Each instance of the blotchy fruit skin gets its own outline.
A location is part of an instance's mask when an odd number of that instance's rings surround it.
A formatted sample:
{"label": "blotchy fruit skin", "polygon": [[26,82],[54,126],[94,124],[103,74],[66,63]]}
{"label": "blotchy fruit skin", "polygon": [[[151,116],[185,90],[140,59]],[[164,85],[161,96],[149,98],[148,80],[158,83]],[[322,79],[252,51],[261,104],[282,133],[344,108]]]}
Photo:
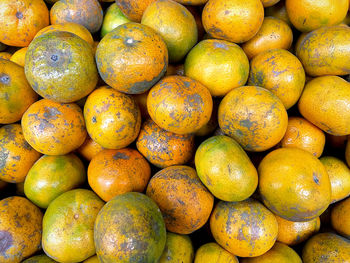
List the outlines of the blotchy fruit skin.
{"label": "blotchy fruit skin", "polygon": [[137,148],[149,162],[156,166],[160,168],[164,168],[173,165],[178,165],[187,163],[193,155],[194,151],[194,136],[190,134],[181,135],[169,132],[161,128],[150,119],[147,119],[143,124],[140,131],[136,144]]}
{"label": "blotchy fruit skin", "polygon": [[246,55],[241,48],[237,45],[224,40],[211,39],[207,39],[198,43],[189,53],[186,58],[184,66],[185,75],[198,81],[208,88],[212,96],[225,96],[231,89],[241,86],[245,84],[248,78],[249,72],[249,62]]}
{"label": "blotchy fruit skin", "polygon": [[37,37],[32,41],[28,48],[25,61],[25,73],[29,83],[36,92],[44,98],[53,100],[59,102],[67,103],[74,102],[88,95],[96,86],[98,79],[98,74],[93,54],[91,45],[81,38],[73,33],[62,31],[52,31]]}
{"label": "blotchy fruit skin", "polygon": [[23,68],[15,63],[11,61],[0,59],[0,123],[3,124],[13,123],[21,119],[22,116],[29,106],[37,100],[38,96],[32,89],[26,79]]}
{"label": "blotchy fruit skin", "polygon": [[101,146],[93,140],[88,136],[87,136],[85,141],[77,150],[80,155],[86,159],[86,160],[91,161],[92,158],[101,151],[103,150],[103,147]]}
{"label": "blotchy fruit skin", "polygon": [[161,256],[166,242],[166,229],[162,215],[158,207],[150,198],[143,194],[139,193],[127,193],[115,197],[106,204],[101,210],[95,221],[94,236],[97,256],[101,262],[106,263],[121,262],[119,263],[139,262],[150,263],[157,262]]}
{"label": "blotchy fruit skin", "polygon": [[350,262],[350,241],[340,236],[333,233],[321,233],[314,236],[307,241],[303,249],[302,256],[303,262],[306,263],[335,262],[348,263]]}
{"label": "blotchy fruit skin", "polygon": [[243,86],[232,90],[224,97],[219,106],[218,115],[218,119],[219,125],[223,132],[234,139],[246,150],[259,152],[269,149],[278,143],[283,137],[287,128],[288,120],[287,113],[284,106],[278,97],[267,89],[255,86]]}
{"label": "blotchy fruit skin", "polygon": [[13,196],[0,200],[0,211],[1,215],[0,220],[0,238],[1,242],[0,251],[0,261],[3,263],[19,263],[25,258],[29,257],[41,248],[42,217],[42,213],[39,208],[38,208],[25,198],[17,196]]}
{"label": "blotchy fruit skin", "polygon": [[214,198],[201,182],[194,169],[188,166],[170,166],[156,173],[151,179],[146,190],[146,194],[156,202],[162,212],[167,230],[179,234],[189,234],[202,227],[207,222],[213,207]]}
{"label": "blotchy fruit skin", "polygon": [[309,221],[299,222],[289,221],[279,216],[275,215],[278,225],[278,232],[277,241],[281,242],[287,245],[292,246],[296,245],[305,241],[318,232],[320,228],[320,218],[318,217]]}
{"label": "blotchy fruit skin", "polygon": [[89,95],[84,107],[84,115],[88,132],[91,138],[103,147],[109,149],[119,149],[127,146],[137,138],[141,124],[141,116],[139,108],[132,96],[121,93],[110,87],[105,86],[96,90]]}
{"label": "blotchy fruit skin", "polygon": [[199,82],[190,78],[182,76],[166,76],[151,89],[147,98],[147,108],[150,116],[155,123],[162,128],[168,131],[179,134],[187,134],[192,133],[199,129],[208,122],[211,116],[213,105],[213,101],[208,89]]}
{"label": "blotchy fruit skin", "polygon": [[102,24],[103,20],[103,12],[98,0],[60,0],[51,7],[50,13],[50,18],[51,24],[63,23],[68,22],[72,22],[83,25],[86,28],[92,33],[97,32],[100,28]]}
{"label": "blotchy fruit skin", "polygon": [[296,148],[281,148],[271,152],[265,156],[258,167],[259,179],[259,190],[264,203],[269,209],[279,216],[291,221],[308,221],[317,217],[324,212],[330,203],[331,193],[331,187],[327,171],[321,162],[309,152]]}
{"label": "blotchy fruit skin", "polygon": [[263,22],[264,16],[264,9],[261,0],[247,0],[243,1],[239,0],[224,1],[218,0],[209,0],[203,9],[202,20],[205,31],[210,35],[215,38],[227,40],[236,43],[243,43],[254,37],[259,30]]}
{"label": "blotchy fruit skin", "polygon": [[105,36],[100,42],[97,47],[96,54],[97,67],[102,78],[106,83],[118,91],[130,94],[137,94],[144,93],[160,80],[165,73],[168,65],[168,51],[165,43],[160,36],[150,27],[136,23],[127,23],[117,27]]}
{"label": "blotchy fruit skin", "polygon": [[347,238],[348,239],[350,239],[350,198],[348,198],[336,204],[333,208],[331,212],[331,222],[334,229],[341,235]]}
{"label": "blotchy fruit skin", "polygon": [[147,7],[153,2],[156,0],[115,0],[116,3],[125,16],[131,20],[137,22],[141,22],[142,16]]}
{"label": "blotchy fruit skin", "polygon": [[49,12],[43,0],[18,0],[14,1],[2,0],[0,2],[0,41],[7,45],[13,46],[24,47],[28,46],[34,37],[37,32],[41,29],[49,25]]}
{"label": "blotchy fruit skin", "polygon": [[46,255],[44,254],[40,255],[37,255],[29,258],[23,261],[22,263],[56,263],[56,261],[55,261]]}
{"label": "blotchy fruit skin", "polygon": [[121,10],[115,2],[108,7],[106,11],[101,29],[101,38],[103,38],[106,34],[110,32],[115,28],[125,23],[131,22],[122,12]]}
{"label": "blotchy fruit skin", "polygon": [[51,202],[44,215],[43,222],[42,247],[45,253],[55,260],[63,263],[76,262],[80,262],[90,257],[95,254],[94,235],[94,223],[97,215],[104,203],[94,192],[84,189],[76,189],[64,193]]}
{"label": "blotchy fruit skin", "polygon": [[337,76],[324,76],[313,79],[307,83],[299,100],[298,105],[299,110],[303,117],[327,133],[338,136],[346,135],[350,134],[350,83],[343,79]]}
{"label": "blotchy fruit skin", "polygon": [[20,124],[10,124],[1,127],[0,130],[0,179],[6,182],[15,183],[19,183],[24,181],[27,174],[29,170],[35,162],[39,158],[41,154],[36,151],[28,144],[23,135],[23,132]]}
{"label": "blotchy fruit skin", "polygon": [[78,105],[72,103],[70,104],[66,104],[58,103],[47,99],[43,99],[31,105],[22,117],[22,124],[23,134],[28,143],[36,150],[41,153],[49,155],[64,155],[78,148],[84,141],[86,137],[86,132],[84,118],[81,110]]}
{"label": "blotchy fruit skin", "polygon": [[201,246],[196,252],[194,263],[204,263],[202,262],[211,263],[239,263],[238,259],[235,256],[224,249],[216,243],[212,242],[214,243],[208,243]]}
{"label": "blotchy fruit skin", "polygon": [[287,109],[291,108],[298,100],[303,90],[305,83],[305,73],[302,65],[298,58],[288,51],[283,49],[273,49],[262,52],[251,60],[251,69],[250,71],[248,85],[253,85],[263,87],[274,93],[281,100],[285,107]]}
{"label": "blotchy fruit skin", "polygon": [[161,257],[159,261],[159,263],[174,263],[178,262],[185,263],[192,263],[194,258],[194,251],[191,240],[187,235],[182,235],[176,234],[169,232],[167,232],[166,236],[166,243],[165,248]]}
{"label": "blotchy fruit skin", "polygon": [[25,179],[24,186],[24,192],[27,198],[40,207],[46,209],[53,200],[61,194],[65,192],[74,189],[86,181],[86,173],[85,168],[81,160],[75,154],[67,154],[69,155],[53,156],[44,155],[30,169]]}
{"label": "blotchy fruit skin", "polygon": [[245,152],[235,140],[226,136],[213,136],[203,142],[197,149],[195,157],[195,164],[198,175],[202,182],[209,190],[213,195],[221,200],[228,201],[241,201],[246,199],[253,194],[258,184],[258,175],[256,169]]}
{"label": "blotchy fruit skin", "polygon": [[144,12],[141,23],[154,29],[164,40],[167,46],[169,53],[169,61],[172,63],[181,61],[193,46],[197,43],[198,37],[198,31],[196,22],[193,16],[189,10],[183,6],[171,0],[158,0],[151,3]]}
{"label": "blotchy fruit skin", "polygon": [[240,202],[228,202],[220,201],[216,206],[210,218],[210,226],[213,236],[218,244],[233,254],[242,257],[255,257],[263,254],[269,250],[272,247],[276,240],[278,232],[278,226],[274,215],[260,203],[252,199],[247,199]]}
{"label": "blotchy fruit skin", "polygon": [[302,39],[299,47],[296,51],[296,54],[302,63],[307,74],[311,76],[336,75],[346,75],[350,73],[350,28],[341,26],[332,26],[330,27],[323,27],[309,33]]}

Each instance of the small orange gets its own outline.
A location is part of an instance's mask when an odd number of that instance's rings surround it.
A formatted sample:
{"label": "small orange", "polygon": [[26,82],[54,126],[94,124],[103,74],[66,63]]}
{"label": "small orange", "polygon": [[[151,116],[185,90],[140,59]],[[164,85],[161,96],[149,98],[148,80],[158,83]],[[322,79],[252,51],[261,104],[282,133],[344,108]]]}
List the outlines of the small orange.
{"label": "small orange", "polygon": [[170,232],[167,232],[166,237],[166,241],[165,248],[161,257],[158,262],[159,263],[173,263],[177,262],[186,263],[193,263],[194,255],[194,251],[192,243],[190,237],[186,235],[175,234]]}
{"label": "small orange", "polygon": [[[110,32],[115,28],[125,23],[131,22],[122,12],[121,10],[116,3],[112,3],[107,9],[104,16],[103,23],[101,29],[101,38],[103,38],[106,34]],[[134,2],[135,1],[131,2],[134,3]]]}
{"label": "small orange", "polygon": [[194,263],[204,263],[202,262],[211,263],[237,263],[239,262],[237,258],[226,250],[224,249],[216,243],[212,242],[213,243],[209,243],[205,244],[198,248],[196,252]]}
{"label": "small orange", "polygon": [[186,5],[190,5],[188,6],[195,5],[201,5],[205,4],[208,0],[173,0],[181,4]]}
{"label": "small orange", "polygon": [[10,60],[23,67],[24,67],[25,63],[25,57],[28,47],[23,47],[25,48],[22,48],[18,50],[11,56]]}
{"label": "small orange", "polygon": [[43,99],[31,105],[22,117],[22,123],[23,133],[25,138],[31,146],[39,152],[49,155],[64,155],[78,148],[85,140],[86,136],[86,132],[84,118],[81,110],[77,104],[61,104],[47,99]]}
{"label": "small orange", "polygon": [[[272,16],[279,19],[284,21],[285,22],[290,26],[292,26],[287,13],[285,5],[285,1],[279,1],[278,3],[272,6],[265,8],[265,16]],[[264,1],[266,0],[262,0]]]}
{"label": "small orange", "polygon": [[86,159],[86,160],[91,161],[92,158],[101,151],[103,150],[103,147],[101,146],[93,140],[87,134],[85,141],[77,150],[80,155]]}
{"label": "small orange", "polygon": [[117,5],[126,17],[131,20],[137,22],[141,22],[141,19],[143,14],[146,9],[151,3],[155,1],[156,0],[115,0],[115,1]]}
{"label": "small orange", "polygon": [[263,4],[264,7],[269,7],[274,5],[278,3],[280,0],[261,0]]}
{"label": "small orange", "polygon": [[338,203],[332,208],[331,215],[331,222],[334,229],[341,235],[349,239],[350,237],[350,198],[348,198]]}

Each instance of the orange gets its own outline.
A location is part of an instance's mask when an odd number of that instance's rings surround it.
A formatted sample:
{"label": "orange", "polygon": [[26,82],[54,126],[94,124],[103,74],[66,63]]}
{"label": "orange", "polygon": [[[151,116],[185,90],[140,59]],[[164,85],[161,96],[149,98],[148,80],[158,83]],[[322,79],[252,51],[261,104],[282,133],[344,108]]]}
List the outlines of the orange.
{"label": "orange", "polygon": [[350,147],[349,136],[346,144],[345,155],[345,159],[348,166],[350,166]]}
{"label": "orange", "polygon": [[28,144],[23,135],[22,129],[20,124],[11,124],[0,127],[0,179],[6,182],[15,183],[24,182],[26,176],[29,170],[35,162],[40,157],[40,153],[36,151]]}
{"label": "orange", "polygon": [[26,79],[23,68],[15,63],[11,61],[0,59],[0,124],[4,124],[13,123],[19,121],[24,113],[32,103],[33,103],[37,100],[38,96],[32,89]]}
{"label": "orange", "polygon": [[39,152],[49,155],[64,155],[76,149],[83,144],[86,137],[86,133],[85,124],[82,112],[78,105],[74,104],[61,104],[47,99],[43,99],[31,105],[22,117],[22,127],[24,136],[30,145]]}
{"label": "orange", "polygon": [[103,150],[103,147],[90,138],[90,136],[86,136],[85,142],[77,149],[78,153],[87,160],[90,161],[91,161],[92,158],[101,151]]}
{"label": "orange", "polygon": [[97,255],[95,255],[83,261],[83,263],[100,263],[99,259],[98,259]]}
{"label": "orange", "polygon": [[141,117],[139,108],[132,96],[121,93],[107,86],[105,86],[95,90],[95,91],[89,95],[84,107],[84,115],[88,133],[93,140],[104,148],[111,149],[118,149],[126,147],[136,139],[140,130],[141,122]]}
{"label": "orange", "polygon": [[246,55],[241,48],[237,45],[224,40],[208,39],[200,42],[190,51],[185,60],[184,69],[185,75],[198,81],[208,88],[212,96],[225,96],[231,89],[244,85],[248,79],[249,69],[249,62]]}
{"label": "orange", "polygon": [[141,19],[143,14],[146,9],[151,3],[155,1],[156,0],[115,0],[116,3],[122,12],[126,17],[132,21],[139,22],[141,22]]}
{"label": "orange", "polygon": [[194,255],[194,251],[192,243],[190,238],[186,235],[182,235],[176,234],[169,232],[167,232],[166,237],[166,241],[165,248],[159,261],[157,262],[162,263],[170,263],[174,262],[189,263],[193,263]]}
{"label": "orange", "polygon": [[120,25],[130,22],[131,22],[122,12],[121,10],[116,3],[112,3],[107,9],[104,16],[103,23],[101,29],[101,38],[102,38],[108,33],[112,31],[112,30]]}
{"label": "orange", "polygon": [[195,132],[195,136],[202,137],[204,137],[212,135],[218,126],[218,109],[220,101],[220,100],[216,99],[218,100],[213,99],[213,109],[211,115],[211,116],[208,122]]}
{"label": "orange", "polygon": [[287,13],[285,5],[285,1],[279,1],[278,3],[272,6],[265,8],[265,16],[272,16],[279,19],[284,21],[285,22],[290,26],[292,26]]}
{"label": "orange", "polygon": [[0,59],[6,60],[10,60],[10,59],[12,55],[11,53],[7,52],[0,52]]}
{"label": "orange", "polygon": [[49,257],[45,254],[40,254],[42,255],[37,255],[29,258],[21,262],[24,263],[56,263],[56,261],[55,261]]}
{"label": "orange", "polygon": [[287,128],[288,118],[285,108],[280,99],[274,94],[268,90],[257,86],[242,86],[244,87],[235,88],[224,97],[220,104],[218,112],[218,119],[219,125],[223,132],[237,141],[245,150],[254,151],[264,151],[276,145],[283,137]]}
{"label": "orange", "polygon": [[50,11],[50,18],[51,24],[56,24],[60,23],[73,22],[81,25],[88,29],[92,33],[97,32],[100,28],[102,24],[103,20],[103,12],[98,0],[93,0],[58,0],[52,7]]}
{"label": "orange", "polygon": [[208,0],[174,0],[177,2],[184,5],[190,5],[188,6],[195,5],[201,5],[205,4]]}
{"label": "orange", "polygon": [[154,29],[158,33],[159,33],[166,43],[169,53],[169,61],[172,63],[181,61],[189,51],[196,43],[198,39],[198,31],[196,22],[190,11],[183,6],[171,0],[157,0],[149,5],[145,11],[142,18],[141,23]]}
{"label": "orange", "polygon": [[23,47],[25,48],[22,48],[18,50],[11,56],[10,60],[23,67],[25,66],[25,56],[28,49],[28,47]]}
{"label": "orange", "polygon": [[162,254],[166,243],[166,230],[163,218],[156,204],[150,198],[143,194],[139,193],[126,193],[115,197],[111,200],[102,208],[95,221],[94,236],[97,256],[101,262],[109,263],[118,262],[124,263],[129,262],[153,263],[158,261]]}
{"label": "orange", "polygon": [[211,36],[215,38],[227,40],[236,43],[240,43],[245,42],[254,37],[259,30],[263,22],[264,16],[264,9],[261,0],[244,0],[246,1],[236,0],[225,1],[217,0],[209,0],[203,9],[202,20],[205,31]]}
{"label": "orange", "polygon": [[274,5],[280,1],[281,0],[261,0],[261,3],[262,1],[264,7],[269,7]]}
{"label": "orange", "polygon": [[341,23],[346,16],[348,10],[349,2],[348,0],[286,0],[286,9],[290,20],[293,25],[300,31],[304,32],[308,32],[317,29],[321,27],[335,25]]}
{"label": "orange", "polygon": [[132,95],[134,99],[138,105],[140,109],[142,120],[148,120],[146,119],[150,118],[148,113],[147,106],[147,98],[149,91],[147,91],[145,92],[140,94],[136,94]]}
{"label": "orange", "polygon": [[188,166],[170,166],[160,171],[153,176],[148,184],[146,194],[156,202],[162,212],[167,230],[179,234],[189,234],[199,229],[207,222],[213,207],[214,198],[201,182],[197,175],[196,171],[192,168]]}
{"label": "orange", "polygon": [[18,263],[30,256],[39,250],[41,245],[42,217],[42,213],[39,208],[38,208],[25,198],[17,196],[5,198],[0,201],[0,211],[1,215],[0,220],[0,234],[1,246],[0,261],[3,263]]}
{"label": "orange", "polygon": [[330,203],[331,199],[331,186],[327,171],[321,162],[309,152],[296,148],[281,148],[271,152],[265,156],[259,165],[258,169],[259,177],[259,189],[263,202],[269,209],[282,218],[292,221],[308,221],[317,217],[324,212]]}
{"label": "orange", "polygon": [[42,0],[18,0],[12,1],[4,0],[0,0],[0,41],[7,45],[13,46],[24,47],[28,46],[34,37],[37,32],[41,29],[49,25],[49,12],[44,1]]}
{"label": "orange", "polygon": [[305,83],[305,73],[302,65],[298,58],[288,51],[283,49],[270,49],[262,52],[251,60],[251,69],[250,71],[248,85],[254,85],[266,88],[279,97],[286,109],[291,108],[298,100],[303,90]]}
{"label": "orange", "polygon": [[201,246],[196,252],[194,263],[200,263],[204,262],[209,263],[237,263],[239,262],[237,258],[235,256],[224,249],[216,243],[212,242],[213,243],[208,243]]}
{"label": "orange", "polygon": [[149,119],[144,122],[142,126],[138,137],[136,143],[137,148],[140,152],[149,162],[158,167],[163,168],[173,165],[178,165],[187,163],[190,160],[194,153],[194,135],[190,134],[179,135],[165,130],[161,128],[150,119]]}
{"label": "orange", "polygon": [[307,83],[299,100],[298,105],[299,110],[303,117],[327,133],[338,136],[346,135],[350,134],[350,83],[343,79],[337,76],[325,76],[321,77],[315,78]]}
{"label": "orange", "polygon": [[270,249],[274,244],[276,240],[278,232],[278,226],[274,215],[260,203],[252,199],[247,199],[240,202],[228,202],[220,201],[216,206],[210,218],[210,228],[216,242],[231,253],[240,257],[254,257],[262,255]]}
{"label": "orange", "polygon": [[36,92],[44,98],[53,100],[59,102],[67,103],[74,102],[88,95],[96,86],[98,79],[98,74],[91,45],[81,38],[73,33],[62,31],[52,31],[35,38],[28,47],[25,63],[25,73],[28,81]]}
{"label": "orange", "polygon": [[154,30],[147,26],[136,23],[126,23],[116,28],[104,37],[97,46],[96,55],[97,66],[102,79],[109,85],[118,91],[130,94],[139,94],[145,92],[153,86],[165,74],[168,63],[168,51],[166,45],[160,36]]}
{"label": "orange", "polygon": [[348,198],[338,203],[332,208],[331,215],[331,222],[334,229],[340,234],[345,237],[349,239],[350,237],[350,198]]}
{"label": "orange", "polygon": [[169,64],[168,67],[166,74],[166,76],[176,75],[183,76],[185,75],[184,70],[184,64]]}

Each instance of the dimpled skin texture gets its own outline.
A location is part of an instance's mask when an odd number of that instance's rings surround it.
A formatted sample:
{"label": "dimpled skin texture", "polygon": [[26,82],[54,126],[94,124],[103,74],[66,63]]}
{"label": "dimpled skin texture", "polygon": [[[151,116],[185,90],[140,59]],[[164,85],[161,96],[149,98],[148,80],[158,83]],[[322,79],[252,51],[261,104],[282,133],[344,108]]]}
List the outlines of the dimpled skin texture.
{"label": "dimpled skin texture", "polygon": [[164,168],[173,165],[185,164],[190,160],[193,155],[194,151],[194,135],[190,134],[181,135],[169,132],[161,128],[150,119],[147,119],[143,124],[136,143],[137,148],[146,158],[149,162],[156,166],[160,168]]}
{"label": "dimpled skin texture", "polygon": [[350,198],[348,198],[336,204],[333,208],[331,212],[331,222],[334,229],[341,235],[349,239],[350,237]]}
{"label": "dimpled skin texture", "polygon": [[141,19],[144,12],[149,5],[156,0],[115,0],[116,3],[125,16],[131,20],[137,22],[141,22]]}
{"label": "dimpled skin texture", "polygon": [[199,82],[190,78],[181,76],[168,76],[164,78],[154,86],[152,88],[147,98],[147,108],[150,116],[155,123],[162,128],[168,131],[179,134],[187,134],[192,133],[199,129],[207,123],[211,116],[213,105],[213,101],[208,89]]}
{"label": "dimpled skin texture", "polygon": [[130,94],[139,94],[144,92],[151,88],[165,74],[168,64],[168,51],[165,43],[160,36],[150,27],[136,23],[126,23],[116,28],[102,39],[98,45],[96,52],[97,67],[102,78],[107,84],[119,91]]}
{"label": "dimpled skin texture", "polygon": [[102,24],[103,20],[103,12],[98,0],[60,0],[51,7],[50,13],[50,18],[51,24],[55,24],[67,22],[72,22],[83,25],[86,28],[92,33],[97,32],[100,28]]}
{"label": "dimpled skin texture", "polygon": [[188,166],[170,166],[156,173],[151,179],[146,190],[146,194],[156,202],[162,212],[167,230],[179,234],[189,234],[202,227],[207,221],[212,210],[214,199],[210,192],[205,187],[201,182],[197,175],[196,171],[192,168]]}
{"label": "dimpled skin texture", "polygon": [[49,155],[64,155],[76,149],[81,146],[85,139],[87,134],[83,115],[81,110],[78,105],[72,103],[70,104],[61,104],[47,99],[43,99],[31,105],[22,117],[22,126],[24,137],[32,147],[41,153]]}
{"label": "dimpled skin texture", "polygon": [[301,40],[300,44],[296,50],[296,54],[302,63],[307,74],[311,76],[336,75],[346,75],[350,73],[350,28],[341,26],[332,26],[330,27],[323,27],[309,33]]}
{"label": "dimpled skin texture", "polygon": [[343,79],[337,76],[322,76],[324,77],[319,77],[312,80],[307,83],[299,100],[298,105],[299,110],[303,117],[327,133],[338,136],[350,134],[350,83]]}
{"label": "dimpled skin texture", "polygon": [[25,258],[33,254],[40,249],[41,245],[42,220],[43,216],[39,208],[38,208],[25,198],[17,196],[13,196],[0,200],[0,211],[1,215],[0,220],[0,238],[1,242],[0,251],[0,261],[3,263],[19,263]]}
{"label": "dimpled skin texture", "polygon": [[139,108],[132,96],[121,93],[109,87],[105,86],[96,90],[89,95],[84,107],[84,115],[88,132],[91,138],[103,147],[109,149],[118,149],[126,147],[136,139],[140,130],[141,122],[141,116]]}
{"label": "dimpled skin texture", "polygon": [[264,9],[260,0],[247,0],[243,1],[239,0],[224,1],[218,0],[209,0],[203,9],[202,20],[205,31],[210,35],[215,38],[227,40],[231,42],[238,43],[246,42],[253,37],[259,30],[263,22],[264,16]]}
{"label": "dimpled skin texture", "polygon": [[[264,203],[268,208],[279,216],[291,221],[307,221],[317,217],[326,210],[331,200],[331,187],[329,178],[326,170],[322,163],[309,152],[296,148],[281,148],[271,152],[265,156],[258,167],[259,179],[259,189]],[[279,176],[283,173],[283,177]]]}
{"label": "dimpled skin texture", "polygon": [[204,263],[202,262],[211,263],[239,263],[238,259],[235,256],[224,249],[216,243],[212,242],[213,243],[208,243],[201,246],[196,252],[195,260],[194,263]]}
{"label": "dimpled skin texture", "polygon": [[216,206],[210,218],[210,229],[217,243],[233,254],[242,257],[255,257],[263,254],[269,250],[274,244],[276,240],[278,232],[278,226],[274,215],[260,203],[252,199],[247,199],[240,202],[228,202],[220,201]]}
{"label": "dimpled skin texture", "polygon": [[38,96],[32,89],[26,79],[23,68],[13,62],[6,60],[0,59],[0,124],[6,124],[15,122],[21,119],[22,116],[29,106],[37,100]]}
{"label": "dimpled skin texture", "polygon": [[44,98],[53,100],[59,102],[67,103],[74,102],[88,95],[96,86],[98,79],[98,74],[93,54],[91,45],[73,33],[61,31],[52,31],[37,37],[32,41],[28,48],[25,61],[25,73],[29,83],[36,92]]}
{"label": "dimpled skin texture", "polygon": [[165,248],[161,257],[159,261],[159,263],[173,263],[177,262],[186,263],[193,263],[194,255],[194,249],[190,238],[186,235],[182,235],[176,234],[169,232],[167,232],[167,238]]}
{"label": "dimpled skin texture", "polygon": [[219,105],[218,116],[219,125],[223,132],[237,141],[245,150],[254,151],[264,151],[276,145],[283,137],[287,128],[288,120],[287,113],[284,106],[278,97],[267,89],[255,86],[244,86],[234,89],[226,95]]}
{"label": "dimpled skin texture", "polygon": [[143,194],[131,192],[117,196],[108,202],[103,208],[97,217],[95,223],[94,237],[96,248],[96,253],[100,261],[106,263],[112,263],[116,262],[121,263],[137,262],[150,263],[158,262],[164,249],[166,241],[166,229],[162,215],[158,207],[150,198]]}
{"label": "dimpled skin texture", "polygon": [[19,183],[24,181],[27,174],[29,170],[35,162],[39,158],[41,154],[36,151],[28,144],[23,135],[22,129],[20,124],[10,124],[1,127],[0,130],[0,179],[7,182],[14,183]]}
{"label": "dimpled skin texture", "polygon": [[49,25],[49,12],[43,0],[0,0],[0,41],[6,45],[22,47],[28,46],[34,37],[37,32],[41,29]]}

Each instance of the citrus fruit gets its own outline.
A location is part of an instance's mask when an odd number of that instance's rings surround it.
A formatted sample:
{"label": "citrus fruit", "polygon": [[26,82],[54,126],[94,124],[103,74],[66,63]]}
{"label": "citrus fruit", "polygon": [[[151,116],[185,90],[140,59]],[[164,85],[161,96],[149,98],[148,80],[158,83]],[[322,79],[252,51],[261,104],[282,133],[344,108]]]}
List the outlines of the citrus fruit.
{"label": "citrus fruit", "polygon": [[6,60],[10,60],[10,59],[12,56],[12,54],[8,52],[0,52],[0,59]]}
{"label": "citrus fruit", "polygon": [[193,248],[191,239],[186,235],[181,235],[169,232],[167,232],[166,237],[166,242],[164,250],[162,255],[159,261],[159,263],[173,263],[177,262],[186,263],[192,263],[194,258],[194,250]]}
{"label": "citrus fruit", "polygon": [[29,258],[21,262],[24,263],[56,263],[56,261],[55,261],[46,255],[44,254],[40,255],[37,255]]}
{"label": "citrus fruit", "polygon": [[80,155],[84,158],[89,161],[98,153],[103,150],[103,147],[101,146],[93,140],[88,136],[87,136],[85,141],[77,150]]}
{"label": "citrus fruit", "polygon": [[131,22],[122,12],[116,3],[113,3],[108,7],[104,16],[103,23],[101,29],[101,36],[102,38],[108,33],[118,26],[126,23]]}
{"label": "citrus fruit", "polygon": [[239,262],[237,258],[235,256],[224,249],[216,243],[212,242],[213,243],[208,243],[201,246],[196,252],[194,263],[200,263],[204,262],[209,263],[237,263]]}
{"label": "citrus fruit", "polygon": [[11,56],[10,61],[14,62],[20,66],[23,67],[25,66],[25,56],[28,49],[28,47],[24,47],[18,50]]}
{"label": "citrus fruit", "polygon": [[334,229],[341,235],[349,239],[350,237],[350,198],[348,198],[338,203],[332,208],[331,213],[331,222]]}
{"label": "citrus fruit", "polygon": [[263,4],[264,7],[269,7],[274,5],[280,1],[281,0],[261,0]]}
{"label": "citrus fruit", "polygon": [[124,15],[129,19],[136,22],[141,22],[141,19],[143,14],[145,10],[151,3],[155,1],[156,0],[115,0],[116,3]]}
{"label": "citrus fruit", "polygon": [[83,261],[83,263],[100,263],[99,259],[98,259],[97,255],[95,255]]}

